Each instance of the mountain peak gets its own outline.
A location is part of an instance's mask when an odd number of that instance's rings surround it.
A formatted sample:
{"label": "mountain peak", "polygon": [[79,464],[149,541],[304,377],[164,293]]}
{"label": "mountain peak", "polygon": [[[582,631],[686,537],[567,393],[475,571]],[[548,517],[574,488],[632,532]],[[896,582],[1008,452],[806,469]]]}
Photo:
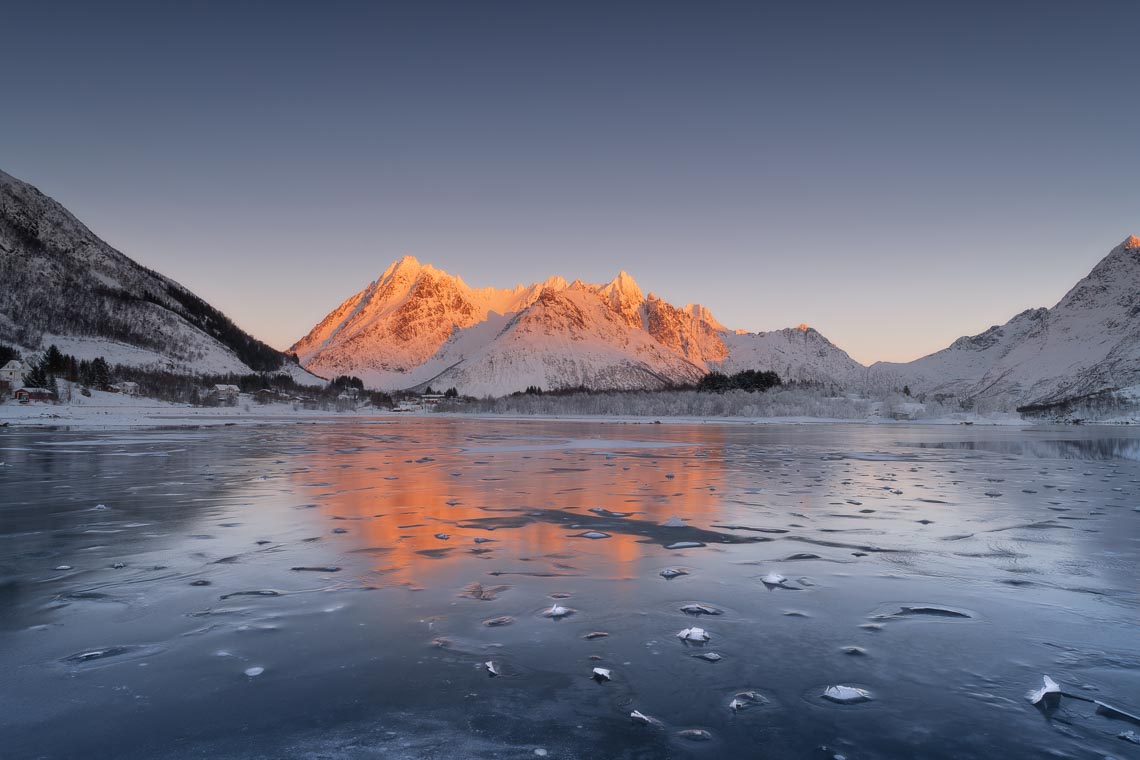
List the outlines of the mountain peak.
{"label": "mountain peak", "polygon": [[1121,245],[1125,250],[1133,250],[1140,249],[1140,238],[1135,235],[1131,235],[1126,239],[1125,239]]}
{"label": "mountain peak", "polygon": [[630,302],[639,303],[645,299],[640,288],[636,282],[625,270],[621,270],[615,278],[599,290],[601,294],[608,297],[612,300],[619,297]]}
{"label": "mountain peak", "polygon": [[398,273],[413,277],[421,271],[424,267],[415,256],[409,255],[405,255],[392,263],[384,272],[381,276],[381,281],[385,280]]}

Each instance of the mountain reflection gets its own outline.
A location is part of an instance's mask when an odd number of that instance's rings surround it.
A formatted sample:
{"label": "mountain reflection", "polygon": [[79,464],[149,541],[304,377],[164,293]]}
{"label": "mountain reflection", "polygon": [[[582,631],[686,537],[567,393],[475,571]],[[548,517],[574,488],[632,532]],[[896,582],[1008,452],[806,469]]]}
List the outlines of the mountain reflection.
{"label": "mountain reflection", "polygon": [[[568,441],[564,439],[514,439],[506,447],[489,435],[474,439],[459,434],[460,425],[439,430],[447,440],[430,442],[434,456],[415,456],[428,448],[428,442],[415,439],[377,441],[378,446],[325,449],[309,456],[307,471],[292,474],[295,490],[317,505],[322,516],[343,530],[355,553],[373,555],[372,569],[390,581],[420,584],[438,574],[447,561],[459,558],[485,560],[487,572],[529,572],[553,575],[589,574],[593,577],[621,577],[632,571],[626,566],[644,554],[644,543],[668,543],[669,530],[657,526],[677,514],[696,527],[715,523],[722,503],[716,486],[723,480],[723,463],[700,455],[692,443],[623,446],[621,441]],[[714,430],[701,436],[700,447],[724,445]],[[593,530],[608,534],[598,541],[576,535]],[[686,531],[680,528],[674,540],[684,540]]]}

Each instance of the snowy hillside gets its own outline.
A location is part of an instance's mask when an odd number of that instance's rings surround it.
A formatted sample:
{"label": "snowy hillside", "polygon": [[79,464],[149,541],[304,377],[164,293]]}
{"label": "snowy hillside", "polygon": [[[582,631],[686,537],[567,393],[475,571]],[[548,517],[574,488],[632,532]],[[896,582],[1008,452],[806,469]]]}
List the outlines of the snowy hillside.
{"label": "snowy hillside", "polygon": [[821,384],[847,388],[857,388],[862,385],[866,369],[813,328],[802,325],[797,327],[768,332],[724,334],[723,339],[727,349],[727,358],[714,365],[721,372],[730,373],[751,369],[762,369],[775,371],[783,381]]}
{"label": "snowy hillside", "polygon": [[1004,325],[996,326],[976,336],[962,338],[944,350],[907,364],[877,363],[870,368],[869,379],[875,384],[909,384],[913,391],[953,394],[966,399],[996,399],[1018,404],[1050,404],[1140,383],[1140,239],[1133,235],[1112,250],[1052,308],[1031,310],[1019,314]]}
{"label": "snowy hillside", "polygon": [[79,358],[105,357],[110,363],[201,374],[279,370],[297,374],[300,381],[320,382],[277,351],[246,334],[221,313],[177,283],[143,267],[102,241],[62,206],[33,187],[0,171],[0,328],[0,340],[34,352],[54,343],[63,351]]}
{"label": "snowy hillside", "polygon": [[468,395],[502,395],[534,385],[544,388],[647,389],[692,383],[711,370],[773,368],[790,379],[845,385],[865,369],[816,332],[795,330],[753,335],[729,333],[705,307],[692,303],[680,309],[643,290],[624,270],[608,283],[595,285],[553,277],[542,283],[508,289],[472,289],[459,278],[406,256],[388,268],[378,280],[344,302],[293,347],[306,367],[323,375],[348,374],[359,376],[371,387],[389,390],[426,387],[455,388]]}

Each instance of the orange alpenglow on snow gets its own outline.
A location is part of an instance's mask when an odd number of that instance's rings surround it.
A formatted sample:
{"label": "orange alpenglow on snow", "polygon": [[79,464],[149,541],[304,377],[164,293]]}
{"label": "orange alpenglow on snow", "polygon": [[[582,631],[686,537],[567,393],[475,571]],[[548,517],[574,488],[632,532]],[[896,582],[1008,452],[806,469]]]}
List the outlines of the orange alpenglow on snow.
{"label": "orange alpenglow on snow", "polygon": [[1135,235],[1131,235],[1124,241],[1123,246],[1126,250],[1133,249],[1140,249],[1140,238]]}
{"label": "orange alpenglow on snow", "polygon": [[805,323],[800,323],[802,324],[798,325],[796,329],[798,329],[804,332],[808,331],[811,328]]}

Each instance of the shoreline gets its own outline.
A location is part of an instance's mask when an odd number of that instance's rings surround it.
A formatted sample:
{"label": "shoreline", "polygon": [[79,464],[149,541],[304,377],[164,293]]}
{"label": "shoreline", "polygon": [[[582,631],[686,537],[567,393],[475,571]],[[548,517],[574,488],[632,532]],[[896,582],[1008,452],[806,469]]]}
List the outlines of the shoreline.
{"label": "shoreline", "polygon": [[[531,415],[483,413],[363,411],[341,412],[292,409],[276,405],[253,409],[238,407],[208,408],[184,406],[158,402],[108,405],[0,405],[0,429],[94,429],[183,428],[267,425],[360,423],[391,424],[405,418],[493,420],[507,422],[577,422],[597,424],[730,425],[812,425],[1037,427],[1061,424],[1045,421],[1026,420],[1014,415],[964,416],[911,420],[890,420],[871,417],[854,419],[807,417],[723,417],[604,415]],[[1107,420],[1080,424],[1113,427],[1128,426],[1132,422]]]}

